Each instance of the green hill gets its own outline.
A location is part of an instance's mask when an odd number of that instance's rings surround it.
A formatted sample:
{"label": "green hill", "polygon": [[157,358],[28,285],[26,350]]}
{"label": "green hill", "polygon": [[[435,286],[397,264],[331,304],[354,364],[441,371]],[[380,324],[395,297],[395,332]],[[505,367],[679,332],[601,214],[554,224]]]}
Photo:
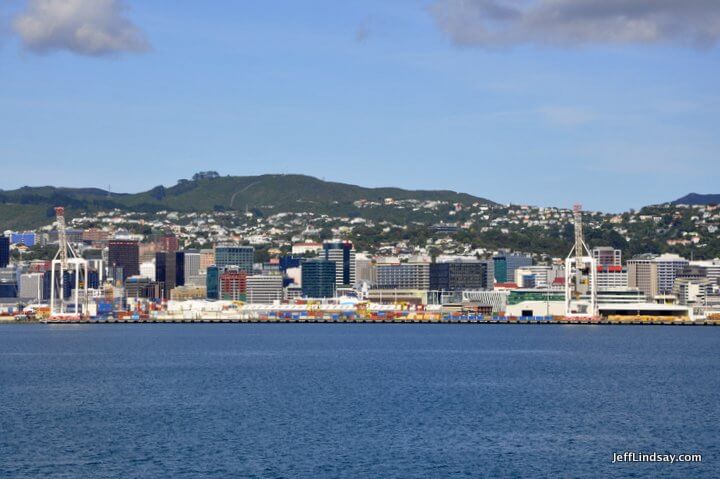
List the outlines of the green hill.
{"label": "green hill", "polygon": [[0,230],[30,228],[48,224],[53,216],[53,206],[64,205],[70,217],[82,212],[90,212],[115,208],[151,212],[167,209],[179,211],[202,211],[243,210],[247,208],[260,212],[299,211],[341,215],[350,214],[358,209],[352,203],[361,199],[376,201],[386,198],[448,201],[466,204],[477,202],[493,203],[488,200],[467,194],[452,191],[406,190],[398,188],[370,188],[334,182],[327,182],[313,177],[301,175],[263,175],[236,177],[231,176],[182,180],[172,187],[158,186],[148,191],[135,194],[109,194],[106,190],[90,188],[24,187],[9,191],[0,191]]}

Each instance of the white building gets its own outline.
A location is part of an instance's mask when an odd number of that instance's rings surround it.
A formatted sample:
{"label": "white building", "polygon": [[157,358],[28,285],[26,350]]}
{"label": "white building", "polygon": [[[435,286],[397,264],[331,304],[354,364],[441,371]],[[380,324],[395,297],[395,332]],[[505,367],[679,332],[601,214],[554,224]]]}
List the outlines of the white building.
{"label": "white building", "polygon": [[270,304],[283,299],[283,277],[279,274],[267,274],[265,275],[255,275],[247,277],[246,302],[253,304]]}
{"label": "white building", "polygon": [[148,262],[144,262],[140,264],[140,276],[150,279],[152,281],[156,281],[156,270],[154,261],[150,261]]}
{"label": "white building", "polygon": [[43,283],[44,273],[27,273],[21,275],[18,294],[19,298],[36,302],[42,301],[44,299],[43,290]]}

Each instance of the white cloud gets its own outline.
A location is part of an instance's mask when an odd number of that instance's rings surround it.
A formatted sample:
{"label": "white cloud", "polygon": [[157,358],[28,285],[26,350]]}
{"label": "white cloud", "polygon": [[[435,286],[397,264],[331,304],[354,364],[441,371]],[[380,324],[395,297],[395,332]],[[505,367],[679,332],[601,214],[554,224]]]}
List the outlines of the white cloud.
{"label": "white cloud", "polygon": [[487,46],[522,44],[526,43],[567,45],[609,43],[621,44],[632,43],[648,44],[657,43],[670,43],[700,47],[712,47],[720,41],[720,0],[438,0],[429,8],[438,25],[456,44]]}
{"label": "white cloud", "polygon": [[122,0],[28,0],[27,8],[15,18],[13,25],[26,48],[37,53],[45,53],[57,50],[65,50],[84,55],[105,55],[126,52],[140,52],[148,49],[149,45],[144,35],[125,15],[125,6]]}

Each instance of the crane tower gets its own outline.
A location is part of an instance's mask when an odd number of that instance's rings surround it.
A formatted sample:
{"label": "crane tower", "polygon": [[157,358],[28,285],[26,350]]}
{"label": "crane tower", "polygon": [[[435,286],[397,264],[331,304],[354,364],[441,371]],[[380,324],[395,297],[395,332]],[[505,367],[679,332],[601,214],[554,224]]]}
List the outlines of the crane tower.
{"label": "crane tower", "polygon": [[597,282],[596,278],[597,264],[589,249],[584,241],[582,221],[582,207],[579,203],[573,206],[574,231],[575,243],[566,259],[565,270],[565,314],[569,317],[577,316],[584,317],[596,317],[598,313],[597,302]]}
{"label": "crane tower", "polygon": [[[66,226],[64,215],[64,207],[55,207],[58,236],[58,250],[51,264],[50,303],[50,314],[52,319],[79,319],[83,313],[80,308],[80,300],[81,278],[84,291],[84,298],[87,299],[87,292],[88,264],[86,260],[77,256],[72,247],[67,241]],[[74,280],[74,292],[71,300],[75,307],[71,313],[67,311],[65,293],[65,279]],[[66,273],[71,273],[71,277],[66,279]]]}

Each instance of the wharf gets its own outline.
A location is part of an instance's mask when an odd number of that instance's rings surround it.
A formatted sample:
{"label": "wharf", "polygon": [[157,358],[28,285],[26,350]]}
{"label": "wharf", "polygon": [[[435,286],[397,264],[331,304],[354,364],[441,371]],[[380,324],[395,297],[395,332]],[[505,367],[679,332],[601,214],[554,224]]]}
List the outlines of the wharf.
{"label": "wharf", "polygon": [[[491,324],[506,325],[622,325],[636,325],[649,326],[653,325],[678,326],[720,326],[720,320],[689,320],[675,319],[646,321],[630,319],[622,320],[573,318],[569,319],[536,319],[532,318],[524,319],[501,319],[496,317],[479,319],[463,318],[457,318],[434,320],[426,320],[399,318],[390,319],[346,318],[301,318],[297,319],[281,318],[259,318],[245,317],[241,318],[145,318],[138,319],[125,318],[54,320],[43,320],[42,324],[197,324],[201,323],[208,324],[307,324],[311,323],[320,324],[465,324],[487,325]],[[22,321],[25,323],[38,321]]]}

